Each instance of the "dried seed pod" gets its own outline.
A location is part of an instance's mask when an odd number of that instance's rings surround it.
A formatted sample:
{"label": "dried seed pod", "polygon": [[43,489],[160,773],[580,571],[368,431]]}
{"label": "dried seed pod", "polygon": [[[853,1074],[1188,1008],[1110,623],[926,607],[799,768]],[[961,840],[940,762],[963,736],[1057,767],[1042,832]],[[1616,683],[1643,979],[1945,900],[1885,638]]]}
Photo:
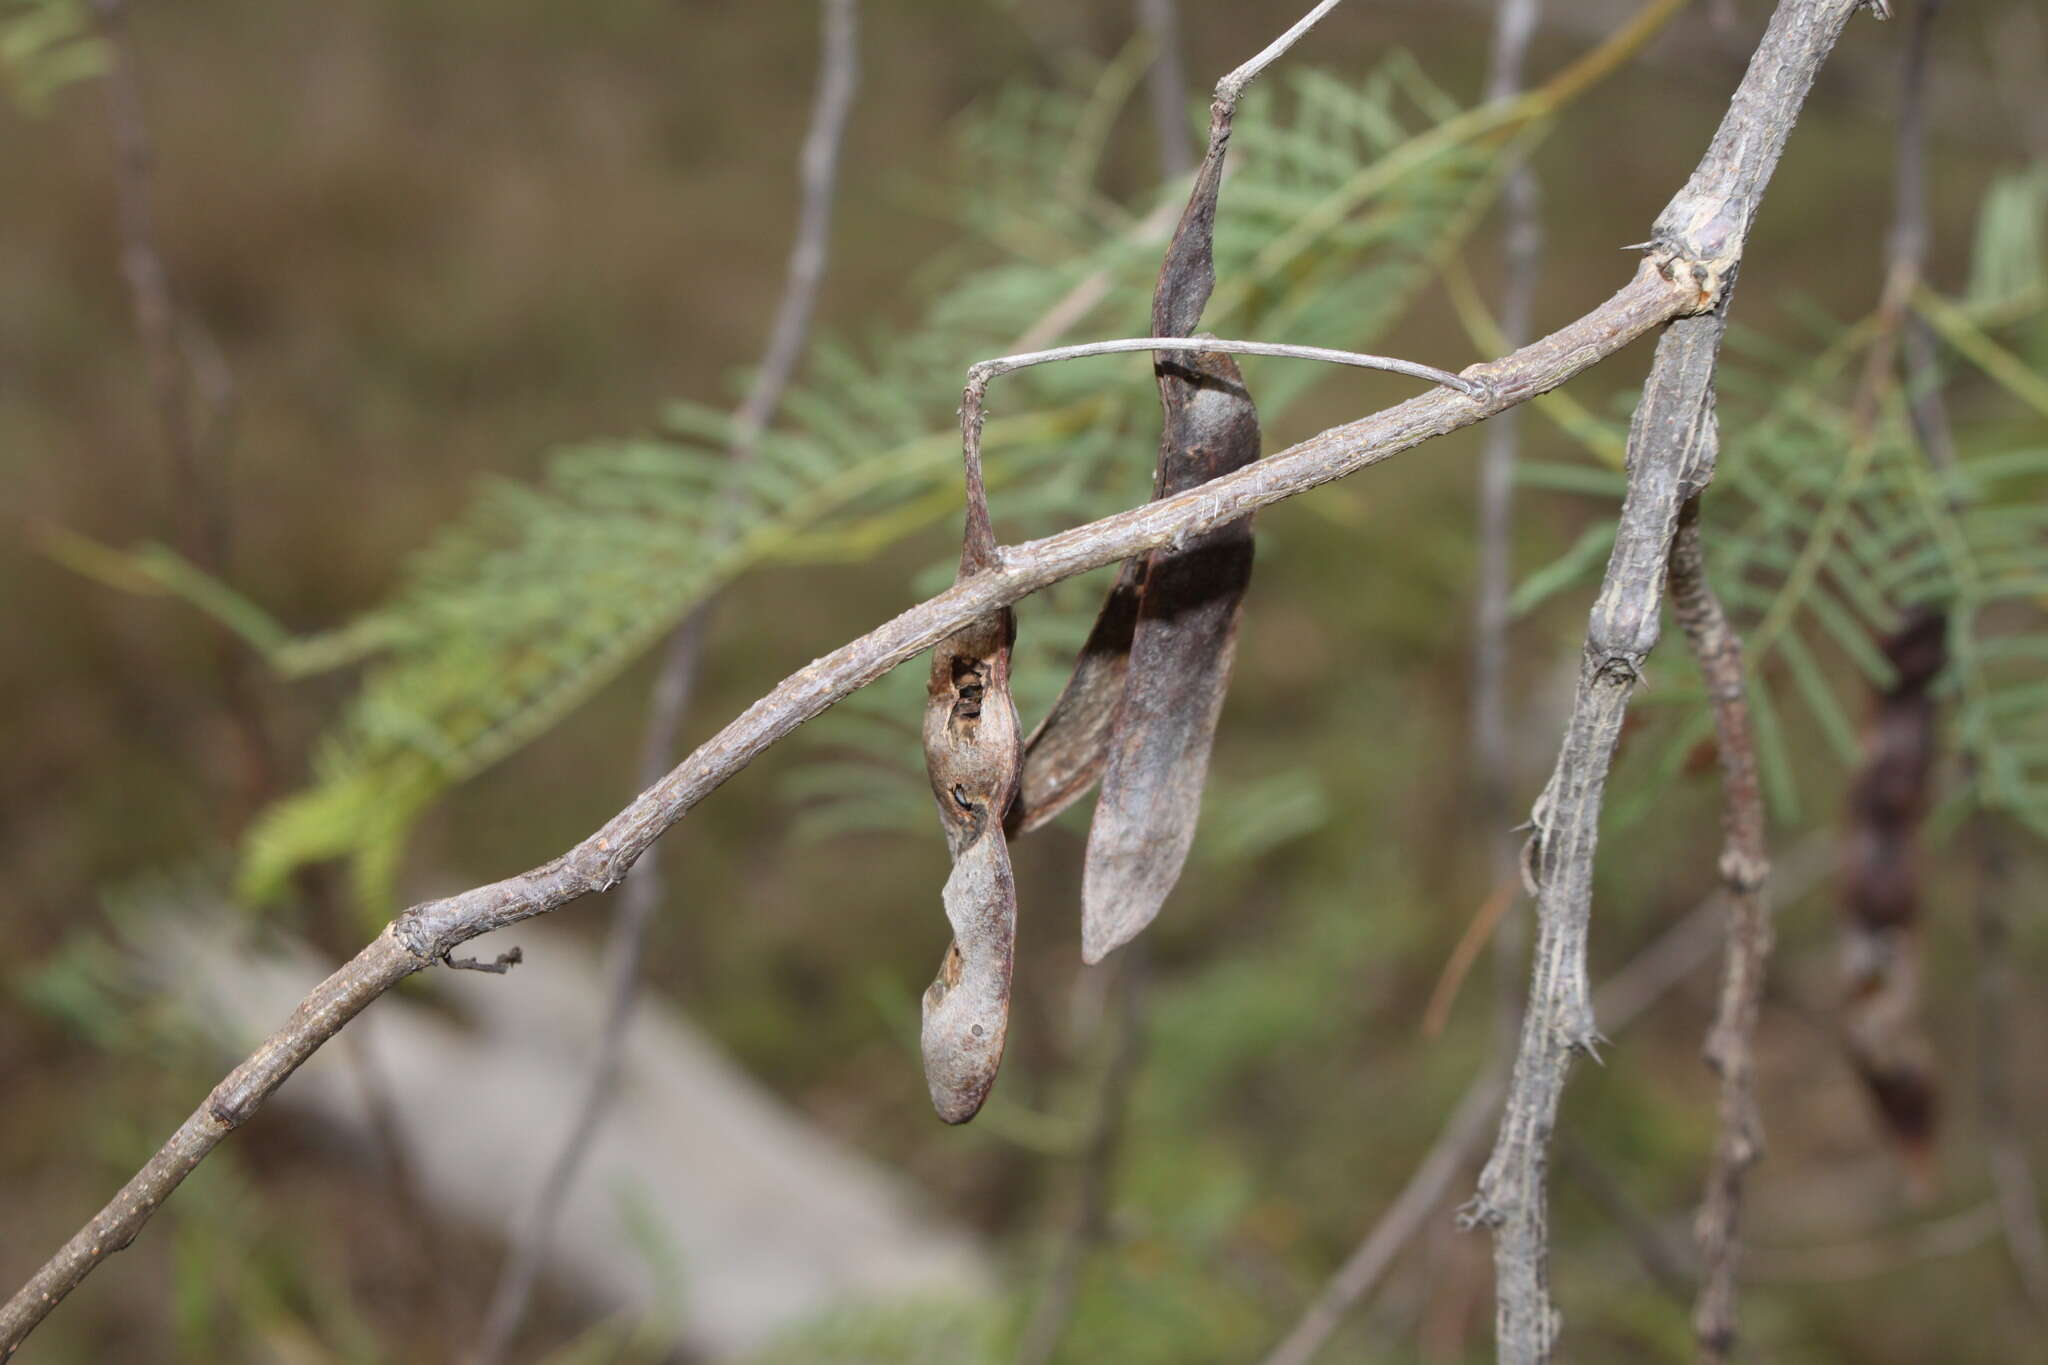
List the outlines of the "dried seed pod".
{"label": "dried seed pod", "polygon": [[[1229,680],[1243,595],[1249,582],[1253,553],[1251,518],[1243,518],[1151,555],[1143,580],[1122,697],[1106,759],[1083,872],[1083,960],[1097,962],[1150,924],[1177,882],[1193,841],[1212,743]],[[1260,451],[1257,413],[1229,356],[1197,351],[1157,366],[1165,415],[1160,484],[1191,487],[1249,463]]]}
{"label": "dried seed pod", "polygon": [[1918,925],[1920,917],[1920,828],[1931,802],[1939,707],[1931,689],[1947,662],[1947,616],[1923,608],[1880,644],[1896,672],[1894,684],[1879,696],[1864,742],[1865,765],[1851,787],[1841,866],[1846,990],[1843,1019],[1846,1048],[1883,1122],[1921,1179],[1928,1178],[1939,1113],[1939,1062],[1921,1021]]}
{"label": "dried seed pod", "polygon": [[1001,818],[1015,795],[1021,746],[1008,673],[1015,618],[1006,609],[979,620],[934,648],[923,737],[929,776],[954,863],[942,896],[954,936],[936,978],[923,997],[922,1056],[936,1112],[948,1123],[966,1122],[979,1110],[995,1079],[1005,1044],[1014,953],[1016,895]]}
{"label": "dried seed pod", "polygon": [[[1006,1041],[1016,922],[1016,893],[1002,824],[1017,791],[1022,748],[1010,681],[1015,615],[1006,607],[983,616],[934,647],[922,736],[928,775],[954,863],[942,896],[954,937],[922,1002],[921,1051],[929,1089],[936,1111],[946,1123],[965,1123],[979,1111],[995,1080]],[[984,379],[970,383],[961,408],[967,515],[959,575],[963,579],[998,565],[980,460]]]}
{"label": "dried seed pod", "polygon": [[1138,615],[1139,587],[1147,561],[1131,560],[1121,567],[1062,694],[1026,744],[1018,795],[1009,813],[1007,828],[1012,835],[1030,832],[1056,817],[1093,787],[1101,775],[1123,694],[1133,633]]}
{"label": "dried seed pod", "polygon": [[[1026,747],[1021,794],[1011,822],[1020,832],[1043,824],[1100,779],[1103,788],[1091,827],[1083,884],[1083,957],[1092,964],[1150,924],[1176,883],[1192,844],[1211,747],[1233,659],[1239,611],[1252,566],[1251,524],[1248,517],[1124,566],[1061,699]],[[1155,356],[1164,423],[1155,476],[1155,499],[1187,491],[1258,458],[1258,416],[1235,363],[1224,353],[1190,352]],[[1151,320],[1153,336],[1187,336],[1194,331],[1214,285],[1213,228],[1234,100],[1213,104],[1208,147],[1156,282]]]}

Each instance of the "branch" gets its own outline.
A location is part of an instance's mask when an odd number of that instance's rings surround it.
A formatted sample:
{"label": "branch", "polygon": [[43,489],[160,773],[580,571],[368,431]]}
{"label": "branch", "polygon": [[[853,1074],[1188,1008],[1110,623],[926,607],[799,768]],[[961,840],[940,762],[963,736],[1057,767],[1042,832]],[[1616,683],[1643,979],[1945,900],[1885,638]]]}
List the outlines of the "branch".
{"label": "branch", "polygon": [[[824,0],[822,44],[817,91],[799,163],[801,204],[781,297],[764,357],[733,420],[728,459],[734,467],[749,461],[797,371],[810,331],[828,255],[841,149],[858,79],[857,0]],[[616,1082],[630,1024],[637,1009],[647,935],[665,894],[657,848],[650,848],[621,899],[609,946],[607,1006],[588,1081],[560,1148],[548,1169],[497,1283],[471,1358],[475,1365],[493,1365],[505,1356],[523,1320],[570,1188],[595,1138]],[[654,785],[670,767],[698,673],[716,602],[705,602],[670,635],[652,691],[637,770],[642,787]]]}
{"label": "branch", "polygon": [[995,567],[959,583],[793,673],[572,850],[525,873],[407,909],[353,960],[314,990],[287,1023],[222,1083],[120,1194],[57,1252],[0,1312],[0,1360],[107,1254],[129,1243],[158,1205],[227,1133],[247,1119],[291,1072],[382,991],[481,935],[617,886],[658,836],[758,755],[837,702],[980,617],[1065,579],[1193,536],[1361,470],[1549,391],[1657,328],[1703,306],[1697,283],[1679,279],[1662,253],[1647,258],[1631,281],[1597,309],[1525,348],[1464,373],[1492,394],[1485,402],[1443,388],[1328,431],[1207,485],[1044,538],[1001,549]]}
{"label": "branch", "polygon": [[1711,479],[1713,449],[1708,442],[1716,361],[1726,322],[1726,303],[1748,230],[1814,76],[1861,0],[1786,0],[1778,7],[1703,161],[1658,219],[1653,239],[1661,269],[1698,289],[1701,313],[1673,324],[1663,335],[1631,427],[1627,461],[1629,479],[1613,552],[1592,614],[1575,701],[1555,769],[1533,813],[1529,866],[1538,890],[1538,937],[1530,996],[1500,1134],[1465,1219],[1493,1230],[1497,1281],[1497,1351],[1503,1365],[1542,1365],[1549,1361],[1561,1322],[1549,1292],[1545,1177],[1549,1142],[1573,1057],[1599,1042],[1586,975],[1586,948],[1601,800],[1626,708],[1658,635],[1668,553],[1681,506]]}
{"label": "branch", "polygon": [[[1381,1280],[1395,1258],[1440,1207],[1459,1171],[1477,1155],[1505,1091],[1505,1067],[1488,1067],[1468,1086],[1436,1140],[1396,1197],[1263,1365],[1309,1365],[1346,1317]],[[1624,1030],[1709,959],[1719,938],[1720,898],[1715,895],[1690,911],[1603,983],[1595,996],[1596,1007],[1616,1033]],[[1786,878],[1796,896],[1820,881],[1829,865],[1826,848],[1816,840],[1795,857]]]}
{"label": "branch", "polygon": [[1087,1258],[1105,1236],[1114,1166],[1143,1045],[1146,962],[1141,945],[1135,945],[1112,962],[1107,1009],[1099,1031],[1107,1036],[1108,1055],[1102,1069],[1090,1129],[1080,1154],[1073,1211],[1045,1283],[1028,1319],[1016,1357],[1016,1365],[1050,1365],[1071,1318]]}
{"label": "branch", "polygon": [[[1505,679],[1509,656],[1510,601],[1513,571],[1513,493],[1520,446],[1520,411],[1505,414],[1486,429],[1477,486],[1478,581],[1472,665],[1471,727],[1479,814],[1487,839],[1488,875],[1496,886],[1502,931],[1493,935],[1494,1049],[1503,1062],[1513,1053],[1522,1007],[1519,965],[1526,951],[1527,925],[1518,911],[1521,886],[1511,811],[1512,767]],[[1497,317],[1503,345],[1521,345],[1530,334],[1535,291],[1541,271],[1542,234],[1539,185],[1526,156],[1516,162],[1505,183],[1501,250],[1506,276]],[[1489,104],[1502,104],[1520,94],[1528,51],[1539,21],[1540,0],[1501,0],[1496,12],[1485,95]]]}
{"label": "branch", "polygon": [[1188,91],[1180,40],[1178,0],[1136,0],[1140,27],[1152,40],[1152,60],[1147,73],[1147,85],[1162,177],[1170,181],[1190,172],[1196,163],[1187,117]]}
{"label": "branch", "polygon": [[[1763,1149],[1755,1092],[1753,1042],[1772,934],[1765,885],[1769,872],[1764,807],[1755,746],[1745,692],[1742,647],[1706,577],[1697,494],[1683,508],[1669,562],[1673,609],[1699,667],[1713,708],[1722,781],[1724,840],[1719,866],[1727,897],[1727,944],[1717,1012],[1706,1043],[1706,1058],[1721,1077],[1716,1143],[1695,1229],[1703,1274],[1693,1312],[1702,1365],[1719,1365],[1729,1359],[1736,1339],[1740,1209],[1744,1174]],[[1710,418],[1708,442],[1715,440]]]}

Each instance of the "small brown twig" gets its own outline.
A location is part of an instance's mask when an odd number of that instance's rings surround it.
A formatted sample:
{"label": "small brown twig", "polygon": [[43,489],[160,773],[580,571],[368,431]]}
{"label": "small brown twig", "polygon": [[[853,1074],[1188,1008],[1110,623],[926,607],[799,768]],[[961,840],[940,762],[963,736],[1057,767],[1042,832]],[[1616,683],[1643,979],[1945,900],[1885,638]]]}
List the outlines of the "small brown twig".
{"label": "small brown twig", "polygon": [[[628,1031],[640,997],[646,940],[665,893],[658,849],[651,848],[622,896],[608,946],[606,1010],[588,1079],[566,1134],[532,1201],[502,1269],[471,1357],[475,1365],[493,1365],[505,1356],[524,1318],[573,1181],[587,1156],[615,1087]],[[805,349],[825,271],[843,140],[858,81],[858,0],[824,0],[821,55],[816,98],[799,160],[801,191],[798,224],[785,271],[784,286],[762,362],[734,416],[727,454],[736,468],[749,461],[796,373]],[[650,693],[645,728],[636,770],[641,788],[652,786],[670,768],[694,689],[716,603],[707,601],[694,610],[669,637]]]}
{"label": "small brown twig", "polygon": [[1754,737],[1746,698],[1742,644],[1707,579],[1699,520],[1698,495],[1684,504],[1670,556],[1670,585],[1675,614],[1701,672],[1713,712],[1722,782],[1724,843],[1718,864],[1727,902],[1727,941],[1718,1004],[1704,1052],[1721,1081],[1714,1152],[1695,1225],[1702,1275],[1692,1317],[1703,1365],[1719,1365],[1731,1356],[1737,1333],[1737,1275],[1741,1252],[1739,1224],[1744,1173],[1762,1153],[1762,1134],[1755,1093],[1753,1043],[1772,935],[1766,885],[1769,874],[1766,819]]}

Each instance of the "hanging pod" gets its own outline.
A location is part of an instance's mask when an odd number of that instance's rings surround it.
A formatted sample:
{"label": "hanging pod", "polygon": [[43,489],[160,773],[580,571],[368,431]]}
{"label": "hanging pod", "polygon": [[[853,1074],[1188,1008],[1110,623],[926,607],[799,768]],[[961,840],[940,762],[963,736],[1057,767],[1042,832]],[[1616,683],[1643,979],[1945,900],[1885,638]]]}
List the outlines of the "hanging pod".
{"label": "hanging pod", "polygon": [[[1017,791],[1023,746],[1009,680],[1015,616],[1005,608],[989,613],[934,647],[922,735],[928,775],[954,864],[941,895],[954,936],[922,1001],[921,1053],[931,1098],[938,1115],[948,1123],[964,1123],[978,1113],[996,1078],[1006,1041],[1016,928],[1016,894],[1003,822]],[[979,456],[981,419],[977,400],[962,404],[968,516],[959,576],[962,580],[996,564]]]}
{"label": "hanging pod", "polygon": [[[1083,957],[1092,964],[1131,939],[1154,919],[1176,883],[1192,844],[1211,749],[1234,654],[1238,617],[1253,562],[1249,516],[1124,564],[1060,699],[1029,741],[1010,827],[1023,833],[1052,819],[1099,780],[1102,788],[1090,832],[1083,879]],[[1154,365],[1164,424],[1155,470],[1154,500],[1187,491],[1256,460],[1260,443],[1257,413],[1236,364],[1224,353],[1158,353]],[[1213,227],[1231,110],[1220,102],[1213,110],[1208,148],[1157,279],[1152,310],[1152,336],[1192,336],[1214,284]]]}

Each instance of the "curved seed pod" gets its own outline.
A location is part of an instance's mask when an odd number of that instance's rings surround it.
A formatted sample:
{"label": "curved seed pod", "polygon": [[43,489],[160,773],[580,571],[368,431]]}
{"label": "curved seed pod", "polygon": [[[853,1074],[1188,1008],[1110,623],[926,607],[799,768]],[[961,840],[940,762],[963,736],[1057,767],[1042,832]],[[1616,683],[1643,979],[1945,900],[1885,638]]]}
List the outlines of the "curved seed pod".
{"label": "curved seed pod", "polygon": [[[1142,559],[1124,563],[1062,694],[1026,745],[1019,795],[1007,822],[1012,834],[1030,832],[1054,818],[1093,787],[1103,772],[1124,694],[1140,593],[1150,564]],[[1213,107],[1208,145],[1154,288],[1152,336],[1186,336],[1193,331],[1214,285],[1213,229],[1233,106],[1220,103]],[[1180,493],[1227,470],[1205,471],[1198,462],[1174,458],[1171,438],[1162,441],[1155,473],[1155,499]],[[1160,357],[1178,375],[1203,374],[1198,356]],[[1164,403],[1167,368],[1159,368]],[[1258,452],[1254,436],[1250,457]]]}
{"label": "curved seed pod", "polygon": [[1015,794],[1021,745],[1008,674],[1015,619],[1006,609],[983,618],[934,648],[923,736],[929,776],[954,862],[942,896],[954,935],[936,979],[923,995],[921,1049],[930,1093],[937,1112],[948,1124],[965,1122],[977,1113],[995,1080],[1006,1038],[1015,935],[1016,897],[1001,817]]}
{"label": "curved seed pod", "polygon": [[[1006,1041],[1016,922],[1016,895],[1002,822],[1016,794],[1021,760],[1020,731],[1011,692],[1010,671],[1016,619],[1006,607],[982,617],[934,647],[922,736],[928,775],[954,863],[942,896],[954,937],[922,1002],[921,1054],[933,1105],[944,1122],[964,1123],[979,1111],[995,1080]],[[980,454],[984,380],[970,382],[961,407],[967,516],[959,573],[963,579],[996,566],[998,555],[987,504]]]}
{"label": "curved seed pod", "polygon": [[[1177,881],[1193,841],[1213,738],[1227,689],[1243,596],[1250,578],[1253,553],[1251,520],[1247,517],[1151,555],[1143,581],[1123,693],[1106,759],[1083,872],[1083,960],[1095,963],[1149,925]],[[1156,366],[1166,419],[1161,451],[1161,485],[1194,486],[1257,459],[1260,441],[1257,414],[1236,366],[1227,355],[1199,351]]]}
{"label": "curved seed pod", "polygon": [[1012,835],[1027,833],[1052,820],[1092,788],[1101,775],[1124,689],[1145,561],[1133,560],[1123,564],[1058,700],[1031,736],[1025,749],[1018,795],[1008,814],[1007,829]]}

